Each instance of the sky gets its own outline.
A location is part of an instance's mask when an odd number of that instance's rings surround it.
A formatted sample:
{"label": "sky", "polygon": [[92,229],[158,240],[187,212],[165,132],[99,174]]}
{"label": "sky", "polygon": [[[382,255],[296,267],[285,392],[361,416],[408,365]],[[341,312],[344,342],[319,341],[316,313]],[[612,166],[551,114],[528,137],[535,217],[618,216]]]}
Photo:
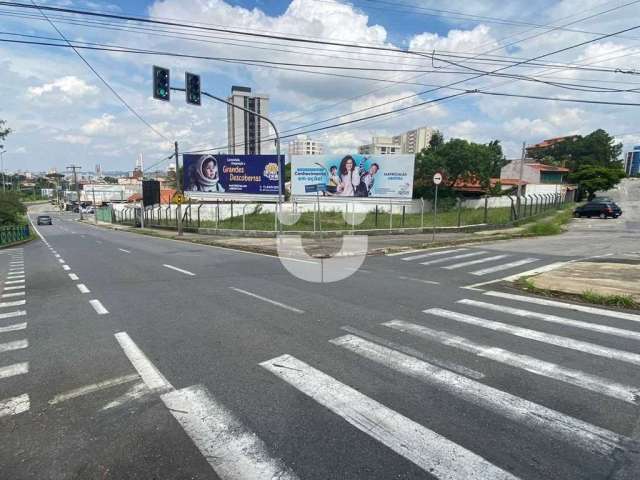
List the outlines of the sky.
{"label": "sky", "polygon": [[[175,140],[183,151],[226,146],[226,106],[205,98],[201,107],[187,105],[179,92],[174,92],[170,104],[152,99],[151,69],[154,63],[171,69],[172,86],[182,86],[185,71],[201,74],[203,89],[215,95],[227,97],[232,85],[243,85],[270,96],[269,113],[281,132],[292,135],[307,130],[378,114],[460,92],[441,86],[459,82],[454,88],[475,89],[512,94],[615,102],[640,103],[640,93],[628,90],[640,88],[640,28],[538,59],[547,65],[514,65],[500,73],[527,76],[519,79],[477,74],[505,67],[505,61],[523,61],[586,42],[600,36],[640,25],[640,0],[483,1],[379,0],[188,0],[134,1],[38,0],[44,5],[155,18],[218,28],[387,48],[404,52],[339,47],[119,21],[49,12],[50,19],[69,40],[201,56],[299,64],[287,69],[172,56],[79,50],[89,63],[149,126],[133,115],[71,49],[0,42],[0,116],[14,132],[5,141],[5,169],[43,171],[75,164],[90,172],[99,163],[104,171],[131,170],[141,154],[146,168],[165,168]],[[375,135],[393,135],[422,125],[439,129],[446,138],[461,138],[483,143],[499,139],[508,158],[519,157],[523,141],[530,144],[556,136],[588,133],[602,127],[629,147],[640,143],[639,107],[564,102],[474,94],[466,95],[339,127],[310,133],[310,137],[324,142],[329,153],[351,153]],[[43,41],[32,36],[58,38],[58,32],[35,10],[0,7],[0,39]],[[566,69],[567,64],[581,65],[583,69]]]}

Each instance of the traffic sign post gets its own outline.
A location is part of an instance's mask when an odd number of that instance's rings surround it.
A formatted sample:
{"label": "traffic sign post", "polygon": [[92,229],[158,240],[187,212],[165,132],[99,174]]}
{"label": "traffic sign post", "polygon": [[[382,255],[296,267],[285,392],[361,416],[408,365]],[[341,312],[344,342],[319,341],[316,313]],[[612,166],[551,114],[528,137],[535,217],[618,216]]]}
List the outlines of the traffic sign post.
{"label": "traffic sign post", "polygon": [[439,185],[442,181],[442,175],[440,172],[436,172],[433,177],[433,182],[435,186],[434,202],[433,209],[433,221],[432,238],[432,242],[435,242],[436,225],[437,219],[437,211],[438,189]]}

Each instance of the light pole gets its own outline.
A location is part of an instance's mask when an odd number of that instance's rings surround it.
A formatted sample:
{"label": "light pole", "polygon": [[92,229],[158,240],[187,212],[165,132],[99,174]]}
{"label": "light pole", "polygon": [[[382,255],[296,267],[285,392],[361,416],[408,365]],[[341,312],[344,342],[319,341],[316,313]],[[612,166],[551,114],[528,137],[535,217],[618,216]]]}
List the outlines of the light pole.
{"label": "light pole", "polygon": [[0,168],[2,171],[2,189],[4,193],[5,191],[5,187],[6,189],[5,182],[4,161],[4,155],[7,151],[3,150],[1,151],[0,152]]}

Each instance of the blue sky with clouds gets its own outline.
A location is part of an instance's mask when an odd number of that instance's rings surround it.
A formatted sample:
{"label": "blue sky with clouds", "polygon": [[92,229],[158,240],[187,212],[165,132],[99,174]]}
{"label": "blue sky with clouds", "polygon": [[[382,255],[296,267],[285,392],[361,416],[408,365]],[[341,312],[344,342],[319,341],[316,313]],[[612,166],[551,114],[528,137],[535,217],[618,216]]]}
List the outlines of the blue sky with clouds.
{"label": "blue sky with clouds", "polygon": [[[131,169],[140,153],[148,166],[168,155],[176,138],[184,150],[226,145],[226,107],[208,102],[201,108],[187,106],[177,93],[169,105],[151,99],[150,71],[153,64],[168,66],[178,83],[186,70],[201,73],[205,89],[224,97],[236,83],[270,95],[270,112],[281,129],[295,134],[300,126],[332,119],[315,127],[380,113],[456,92],[447,89],[416,96],[419,92],[471,77],[460,72],[469,67],[492,70],[505,64],[495,61],[526,59],[632,26],[640,13],[640,2],[622,7],[629,1],[575,0],[532,2],[517,0],[507,1],[355,0],[351,2],[331,0],[206,0],[118,1],[50,0],[46,4],[174,19],[249,31],[264,32],[446,54],[480,55],[475,64],[464,60],[457,68],[420,56],[302,44],[288,44],[284,41],[238,36],[147,25],[134,30],[135,25],[116,22],[89,25],[84,17],[50,13],[53,22],[72,40],[209,56],[348,67],[338,73],[375,78],[368,80],[331,76],[336,70],[301,67],[294,71],[192,59],[120,53],[81,51],[126,101],[162,134],[158,135],[133,116],[69,49],[0,43],[0,118],[6,119],[14,131],[6,143],[8,169],[36,170],[61,169],[72,161],[90,171],[99,162],[104,170]],[[533,143],[546,138],[605,128],[627,144],[640,143],[637,107],[602,106],[472,95],[312,134],[334,152],[349,152],[375,135],[392,134],[423,125],[439,128],[446,137],[460,137],[479,142],[501,139],[508,156],[517,156],[522,141]],[[545,58],[549,61],[640,71],[640,29]],[[459,86],[511,93],[638,103],[638,92],[597,93],[568,90],[546,84],[485,76]],[[550,81],[605,86],[620,89],[640,88],[638,75],[530,66],[506,70]],[[6,33],[55,37],[55,31],[32,10],[0,8],[0,39],[24,38]],[[350,112],[368,108],[365,113],[350,116]],[[383,68],[389,71],[371,71],[364,68]],[[553,30],[543,25],[567,26]]]}

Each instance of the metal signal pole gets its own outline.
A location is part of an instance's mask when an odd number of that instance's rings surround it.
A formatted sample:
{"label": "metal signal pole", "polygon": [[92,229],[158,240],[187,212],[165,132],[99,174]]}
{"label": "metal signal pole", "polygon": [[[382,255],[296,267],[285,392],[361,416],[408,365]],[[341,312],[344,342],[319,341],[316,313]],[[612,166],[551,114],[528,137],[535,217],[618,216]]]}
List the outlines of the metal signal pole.
{"label": "metal signal pole", "polygon": [[[182,193],[179,176],[179,154],[178,143],[176,140],[174,143],[175,169],[176,167],[176,192]],[[178,203],[177,208],[177,222],[178,236],[183,236],[182,219],[182,212],[181,203]]]}

